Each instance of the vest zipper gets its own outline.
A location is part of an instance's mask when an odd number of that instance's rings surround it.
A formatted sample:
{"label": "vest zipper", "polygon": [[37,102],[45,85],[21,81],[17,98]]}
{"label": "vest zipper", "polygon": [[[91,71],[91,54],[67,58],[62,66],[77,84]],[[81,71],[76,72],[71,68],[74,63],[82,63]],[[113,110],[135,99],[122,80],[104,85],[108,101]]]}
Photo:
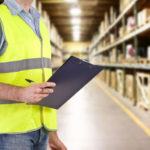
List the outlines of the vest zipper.
{"label": "vest zipper", "polygon": [[[43,40],[41,36],[41,56],[42,70],[42,74],[43,80],[42,78],[43,82],[45,82],[45,73],[44,68],[43,55]],[[42,120],[42,124],[44,127],[44,117],[43,110],[43,106],[41,106]]]}
{"label": "vest zipper", "polygon": [[43,78],[43,82],[45,82],[45,76],[44,65],[43,52],[43,39],[41,39],[41,56],[42,62],[41,60],[42,64],[42,68]]}

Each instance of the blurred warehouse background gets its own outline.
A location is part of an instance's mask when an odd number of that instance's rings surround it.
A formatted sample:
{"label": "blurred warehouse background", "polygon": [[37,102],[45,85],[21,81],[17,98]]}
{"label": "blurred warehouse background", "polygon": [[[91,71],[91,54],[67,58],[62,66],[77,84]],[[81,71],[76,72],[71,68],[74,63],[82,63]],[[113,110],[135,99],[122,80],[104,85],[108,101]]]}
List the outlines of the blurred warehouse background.
{"label": "blurred warehouse background", "polygon": [[52,57],[52,65],[54,73],[70,56],[74,56],[94,64],[104,66],[105,69],[91,82],[58,111],[58,130],[59,134],[68,148],[68,150],[149,150],[150,144],[150,88],[150,0],[34,0],[33,5],[41,14],[43,20],[48,28],[50,37]]}

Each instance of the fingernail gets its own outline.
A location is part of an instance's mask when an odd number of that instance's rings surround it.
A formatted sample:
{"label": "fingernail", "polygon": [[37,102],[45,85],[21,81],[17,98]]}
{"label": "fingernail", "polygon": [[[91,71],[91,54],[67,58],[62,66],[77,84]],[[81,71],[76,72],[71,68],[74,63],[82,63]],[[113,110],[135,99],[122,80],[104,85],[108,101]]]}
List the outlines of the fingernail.
{"label": "fingernail", "polygon": [[56,86],[56,83],[53,83],[54,86]]}

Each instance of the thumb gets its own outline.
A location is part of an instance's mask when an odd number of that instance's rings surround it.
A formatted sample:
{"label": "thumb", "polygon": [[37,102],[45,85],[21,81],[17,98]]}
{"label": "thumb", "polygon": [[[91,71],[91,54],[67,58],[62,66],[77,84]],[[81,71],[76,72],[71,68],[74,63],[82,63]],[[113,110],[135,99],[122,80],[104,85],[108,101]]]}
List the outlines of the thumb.
{"label": "thumb", "polygon": [[53,144],[49,144],[49,146],[51,149],[52,150],[57,150],[57,149]]}

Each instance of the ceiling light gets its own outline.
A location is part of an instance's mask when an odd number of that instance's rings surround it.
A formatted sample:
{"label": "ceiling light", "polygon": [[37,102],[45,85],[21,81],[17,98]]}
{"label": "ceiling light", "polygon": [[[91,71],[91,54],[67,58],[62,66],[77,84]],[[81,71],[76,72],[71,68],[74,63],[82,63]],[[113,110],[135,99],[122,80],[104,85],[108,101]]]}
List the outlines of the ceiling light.
{"label": "ceiling light", "polygon": [[73,31],[79,31],[80,30],[80,26],[73,26]]}
{"label": "ceiling light", "polygon": [[73,39],[75,41],[79,41],[80,40],[80,36],[74,36]]}
{"label": "ceiling light", "polygon": [[80,35],[81,35],[80,31],[74,31],[73,34],[73,40],[75,41],[79,41],[80,39]]}
{"label": "ceiling light", "polygon": [[71,22],[73,23],[71,24],[80,24],[81,21],[80,18],[73,18]]}
{"label": "ceiling light", "polygon": [[81,14],[81,10],[78,8],[72,8],[70,11],[71,15],[77,16]]}
{"label": "ceiling light", "polygon": [[77,2],[79,1],[77,0],[65,0],[66,2],[70,3],[74,2],[72,3]]}
{"label": "ceiling light", "polygon": [[73,36],[79,36],[81,34],[80,31],[73,31]]}

